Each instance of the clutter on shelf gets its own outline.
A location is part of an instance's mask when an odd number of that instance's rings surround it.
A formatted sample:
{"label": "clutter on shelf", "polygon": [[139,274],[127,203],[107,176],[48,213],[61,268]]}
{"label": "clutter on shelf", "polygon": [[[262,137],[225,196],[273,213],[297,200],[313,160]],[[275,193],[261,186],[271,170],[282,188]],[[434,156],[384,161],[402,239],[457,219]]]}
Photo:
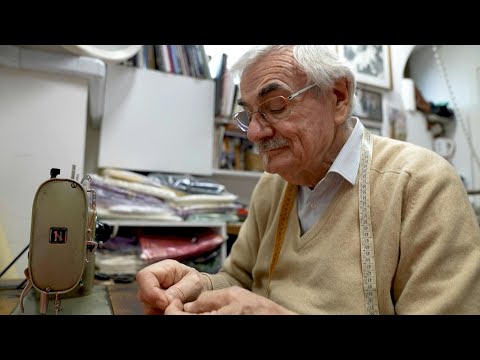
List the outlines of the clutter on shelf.
{"label": "clutter on shelf", "polygon": [[447,105],[449,103],[434,103],[426,100],[420,91],[416,86],[415,88],[415,94],[416,106],[417,110],[421,111],[426,115],[427,123],[427,129],[431,132],[433,137],[442,137],[446,136],[446,129],[447,125],[455,120],[454,113]]}
{"label": "clutter on shelf", "polygon": [[[225,240],[224,234],[211,223],[237,223],[245,219],[248,209],[237,201],[238,196],[229,192],[224,185],[214,182],[207,178],[201,178],[187,174],[153,173],[142,173],[121,169],[105,168],[98,174],[91,174],[91,187],[95,189],[97,200],[97,212],[99,219],[115,224],[119,220],[122,224],[104,247],[98,250],[96,261],[96,275],[111,278],[115,281],[131,281],[138,270],[153,262],[165,259],[175,259],[202,271],[213,273],[219,270],[224,258],[221,247]],[[155,226],[141,226],[142,221],[154,221]],[[161,226],[168,222],[170,226]]]}

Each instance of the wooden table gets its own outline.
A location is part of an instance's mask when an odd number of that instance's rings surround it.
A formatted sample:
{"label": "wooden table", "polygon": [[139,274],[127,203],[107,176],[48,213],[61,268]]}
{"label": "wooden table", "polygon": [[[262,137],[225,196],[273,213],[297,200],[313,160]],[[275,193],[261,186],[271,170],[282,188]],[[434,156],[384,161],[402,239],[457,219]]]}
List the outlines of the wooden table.
{"label": "wooden table", "polygon": [[123,284],[118,284],[114,283],[108,286],[108,291],[114,315],[143,315],[143,305],[136,299],[137,290],[136,281],[131,283]]}
{"label": "wooden table", "polygon": [[[96,282],[94,286],[106,286],[112,315],[143,315],[143,305],[136,299],[137,289],[136,282],[128,283],[127,284],[115,283],[112,281],[107,281],[103,282]],[[22,290],[16,288],[23,280],[5,280],[0,282],[0,315],[10,315],[17,308]]]}

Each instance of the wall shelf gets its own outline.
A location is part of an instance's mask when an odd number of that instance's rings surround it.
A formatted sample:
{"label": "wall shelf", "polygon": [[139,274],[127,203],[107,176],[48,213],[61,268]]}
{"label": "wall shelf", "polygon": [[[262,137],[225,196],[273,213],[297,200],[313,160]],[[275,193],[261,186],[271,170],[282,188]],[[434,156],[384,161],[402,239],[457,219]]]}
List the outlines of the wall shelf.
{"label": "wall shelf", "polygon": [[188,227],[211,228],[224,239],[224,240],[220,246],[220,252],[221,264],[225,261],[227,254],[227,241],[228,237],[227,232],[227,226],[225,222],[219,221],[163,221],[157,220],[113,219],[98,219],[102,222],[113,227],[112,237],[116,236],[120,227],[156,227],[160,228],[171,227],[176,227],[181,228]]}
{"label": "wall shelf", "polygon": [[259,178],[263,173],[264,172],[252,171],[230,170],[228,169],[213,169],[213,174],[218,175],[223,175],[235,177],[240,177]]}
{"label": "wall shelf", "polygon": [[230,130],[225,130],[224,135],[225,136],[236,137],[244,139],[248,139],[247,137],[247,133],[245,132],[236,131]]}
{"label": "wall shelf", "polygon": [[425,115],[427,120],[430,122],[434,123],[436,122],[445,125],[452,123],[454,121],[454,117],[450,118],[445,117],[430,113]]}
{"label": "wall shelf", "polygon": [[168,221],[152,220],[120,219],[99,219],[104,223],[113,226],[138,227],[217,227],[221,228],[225,226],[225,222],[215,221],[196,222],[188,221]]}

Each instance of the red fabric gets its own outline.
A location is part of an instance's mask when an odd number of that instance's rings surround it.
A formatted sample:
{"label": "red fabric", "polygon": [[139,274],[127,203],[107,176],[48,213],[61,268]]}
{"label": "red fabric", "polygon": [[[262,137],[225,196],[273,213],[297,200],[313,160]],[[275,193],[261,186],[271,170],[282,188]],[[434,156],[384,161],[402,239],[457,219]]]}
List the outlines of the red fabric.
{"label": "red fabric", "polygon": [[201,255],[218,247],[224,240],[222,236],[209,229],[191,236],[185,235],[166,234],[162,235],[153,235],[141,234],[139,237],[140,248],[142,249],[140,257],[144,260],[151,262],[167,259],[174,259],[179,260],[193,257]]}

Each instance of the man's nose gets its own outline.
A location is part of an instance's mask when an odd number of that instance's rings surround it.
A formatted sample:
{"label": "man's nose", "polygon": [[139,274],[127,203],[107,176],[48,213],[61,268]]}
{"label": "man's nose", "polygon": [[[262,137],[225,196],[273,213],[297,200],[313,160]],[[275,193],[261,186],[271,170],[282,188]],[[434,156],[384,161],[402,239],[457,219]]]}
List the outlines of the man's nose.
{"label": "man's nose", "polygon": [[270,125],[265,119],[265,117],[262,113],[257,110],[251,114],[251,120],[248,128],[247,137],[249,140],[255,143],[266,137],[272,136],[273,132],[273,128]]}

